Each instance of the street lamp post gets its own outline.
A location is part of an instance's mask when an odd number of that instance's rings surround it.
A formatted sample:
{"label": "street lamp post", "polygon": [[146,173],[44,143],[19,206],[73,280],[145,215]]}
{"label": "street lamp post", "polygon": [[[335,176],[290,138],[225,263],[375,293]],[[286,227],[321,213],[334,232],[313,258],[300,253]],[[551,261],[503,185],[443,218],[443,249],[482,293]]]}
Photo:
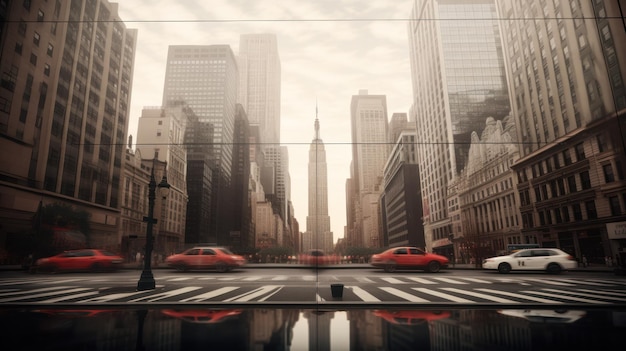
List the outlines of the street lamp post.
{"label": "street lamp post", "polygon": [[[140,278],[137,285],[137,290],[140,291],[155,289],[155,282],[151,267],[151,259],[153,247],[153,224],[158,221],[154,218],[154,207],[156,196],[156,191],[157,185],[154,176],[154,166],[151,171],[151,175],[149,185],[149,190],[148,197],[149,203],[148,216],[144,217],[143,221],[147,223],[146,241],[144,259],[144,267]],[[169,192],[170,186],[167,182],[166,176],[164,175],[161,181],[158,185],[160,195],[165,199]]]}

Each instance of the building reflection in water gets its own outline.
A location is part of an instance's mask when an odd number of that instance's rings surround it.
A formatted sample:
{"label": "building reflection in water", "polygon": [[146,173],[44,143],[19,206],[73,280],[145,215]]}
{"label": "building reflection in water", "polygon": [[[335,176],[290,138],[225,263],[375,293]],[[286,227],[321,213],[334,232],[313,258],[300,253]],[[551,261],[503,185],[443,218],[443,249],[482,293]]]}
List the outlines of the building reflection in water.
{"label": "building reflection in water", "polygon": [[[379,310],[353,309],[334,311],[259,308],[255,309],[182,309],[122,310],[0,309],[0,326],[3,336],[0,340],[0,349],[7,350],[18,344],[24,349],[61,350],[91,349],[96,350],[338,350],[492,350],[582,349],[592,350],[607,347],[622,349],[626,330],[626,310],[595,309],[591,310],[485,310],[477,309],[455,310]],[[332,342],[344,337],[349,342],[343,343]],[[298,332],[303,322],[306,326],[305,333]]]}

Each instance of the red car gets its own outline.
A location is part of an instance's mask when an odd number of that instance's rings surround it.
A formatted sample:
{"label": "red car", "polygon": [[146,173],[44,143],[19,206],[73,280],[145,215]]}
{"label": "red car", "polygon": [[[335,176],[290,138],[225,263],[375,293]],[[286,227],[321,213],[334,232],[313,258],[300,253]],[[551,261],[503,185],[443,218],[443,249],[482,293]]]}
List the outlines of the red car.
{"label": "red car", "polygon": [[54,273],[62,271],[89,271],[94,272],[109,271],[118,269],[124,260],[120,256],[105,250],[95,249],[80,249],[78,250],[69,250],[51,257],[38,259],[35,264],[34,271],[41,272],[49,272]]}
{"label": "red car", "polygon": [[373,255],[370,261],[370,264],[375,267],[382,268],[387,272],[393,272],[397,269],[420,269],[429,272],[438,272],[442,268],[446,268],[449,264],[449,260],[444,256],[426,252],[416,247],[395,247],[378,254]]}
{"label": "red car", "polygon": [[410,310],[401,310],[397,311],[393,310],[376,310],[372,312],[375,316],[380,317],[393,324],[410,325],[418,324],[422,323],[451,317],[451,313],[447,311],[432,311]]}
{"label": "red car", "polygon": [[202,309],[198,310],[172,309],[166,309],[161,311],[162,313],[171,317],[174,317],[188,322],[212,324],[223,322],[225,320],[241,314],[243,310],[226,309],[228,310],[206,310]]}
{"label": "red car", "polygon": [[185,271],[193,269],[214,269],[220,272],[226,272],[235,268],[241,267],[247,263],[245,258],[232,252],[226,248],[220,247],[195,247],[178,254],[172,255],[166,258],[166,262],[169,266],[181,271]]}

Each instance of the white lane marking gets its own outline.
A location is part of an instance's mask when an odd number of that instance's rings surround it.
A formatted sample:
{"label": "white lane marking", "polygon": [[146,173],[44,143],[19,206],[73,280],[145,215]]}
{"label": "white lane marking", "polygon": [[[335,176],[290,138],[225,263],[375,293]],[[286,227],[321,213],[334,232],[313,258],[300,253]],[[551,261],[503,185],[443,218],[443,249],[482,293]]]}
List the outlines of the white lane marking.
{"label": "white lane marking", "polygon": [[75,282],[85,280],[83,279],[66,279],[64,280],[57,280],[49,281],[48,284],[59,284],[71,282]]}
{"label": "white lane marking", "polygon": [[473,301],[458,297],[444,293],[436,291],[431,289],[423,288],[411,288],[414,290],[427,294],[443,298],[454,302],[465,303],[475,303],[477,302]]}
{"label": "white lane marking", "polygon": [[96,291],[89,291],[91,292],[86,292],[84,293],[60,297],[36,302],[39,303],[44,304],[47,303],[53,303],[63,301],[90,296],[96,295],[100,293]]}
{"label": "white lane marking", "polygon": [[259,276],[251,276],[253,277],[248,277],[241,280],[245,281],[256,281],[261,279],[263,277]]}
{"label": "white lane marking", "polygon": [[218,289],[202,294],[181,300],[179,301],[184,302],[194,302],[203,301],[222,295],[234,290],[239,289],[238,287],[223,287]]}
{"label": "white lane marking", "polygon": [[109,302],[115,300],[124,298],[140,294],[147,293],[150,291],[136,291],[138,292],[123,293],[119,293],[101,296],[95,298],[84,300],[79,301],[76,303],[81,303],[102,302]]}
{"label": "white lane marking", "polygon": [[8,298],[1,299],[0,302],[7,302],[12,301],[25,300],[33,298],[45,297],[49,296],[62,294],[82,291],[89,290],[89,288],[75,288],[73,289],[60,291],[60,290],[55,291],[51,292],[44,292],[37,294],[25,296],[16,297]]}
{"label": "white lane marking", "polygon": [[577,284],[573,284],[562,282],[544,279],[532,278],[527,278],[524,280],[530,281],[537,282],[550,285],[567,286],[573,286]]}
{"label": "white lane marking", "polygon": [[568,300],[587,303],[604,304],[611,304],[608,302],[585,299],[568,296],[565,296],[557,294],[552,294],[544,292],[538,291],[520,291],[523,293],[534,294],[538,295],[551,297],[564,300]]}
{"label": "white lane marking", "polygon": [[161,300],[167,298],[186,293],[200,289],[202,287],[195,287],[185,287],[173,290],[160,293],[154,294],[147,296],[128,301],[129,302],[147,301],[150,302]]}
{"label": "white lane marking", "polygon": [[180,277],[176,278],[169,279],[166,281],[184,281],[192,279],[189,277]]}
{"label": "white lane marking", "polygon": [[454,292],[480,298],[483,299],[500,303],[520,303],[520,302],[489,295],[484,294],[466,290],[463,290],[455,288],[443,288],[443,290]]}
{"label": "white lane marking", "polygon": [[[246,293],[224,300],[226,302],[236,301],[239,302],[245,301],[249,301],[259,296],[269,293],[269,296],[265,297],[267,298],[271,296],[277,292],[282,289],[282,286],[269,285],[271,286],[265,286],[258,288]],[[259,300],[263,301],[264,299]]]}
{"label": "white lane marking", "polygon": [[213,277],[202,277],[197,279],[201,280],[214,280],[217,278]]}
{"label": "white lane marking", "polygon": [[489,293],[498,294],[527,300],[532,301],[543,303],[552,303],[557,304],[562,303],[564,302],[552,300],[540,298],[532,296],[523,295],[509,292],[490,289],[483,288],[480,288],[475,290],[483,291]]}
{"label": "white lane marking", "polygon": [[371,279],[366,277],[355,277],[357,281],[358,281],[362,283],[373,283],[375,282]]}
{"label": "white lane marking", "polygon": [[596,282],[587,280],[564,279],[559,279],[559,281],[562,281],[568,283],[572,283],[576,285],[584,285],[603,286],[613,286],[616,284]]}
{"label": "white lane marking", "polygon": [[421,278],[410,277],[408,279],[421,284],[437,284],[439,283],[435,282],[425,279]]}
{"label": "white lane marking", "polygon": [[581,289],[576,289],[579,291],[589,292],[597,294],[610,295],[618,296],[622,297],[626,297],[626,291],[622,291],[604,290],[599,290]]}
{"label": "white lane marking", "polygon": [[17,289],[13,288],[15,289],[0,289],[0,295],[2,295],[2,293],[9,292],[21,291],[19,290],[21,289]]}
{"label": "white lane marking", "polygon": [[457,279],[461,279],[473,282],[480,283],[488,284],[492,284],[492,282],[486,280],[474,278],[459,277],[461,278],[457,278]]}
{"label": "white lane marking", "polygon": [[386,278],[381,278],[381,280],[385,281],[392,284],[407,284],[407,282],[402,281],[396,278],[390,277],[384,277]]}
{"label": "white lane marking", "polygon": [[56,287],[50,287],[37,289],[31,290],[24,290],[19,292],[5,293],[0,294],[0,296],[4,296],[20,294],[20,295],[25,294],[37,293],[40,292],[54,290],[68,289],[73,287],[62,286],[58,286]]}
{"label": "white lane marking", "polygon": [[357,286],[347,286],[347,288],[351,289],[353,293],[363,301],[370,302],[380,302],[380,300],[366,291],[361,288]]}
{"label": "white lane marking", "polygon": [[606,283],[616,285],[626,285],[626,281],[611,280],[593,279],[585,279],[585,281],[589,281]]}
{"label": "white lane marking", "polygon": [[219,278],[216,280],[223,281],[233,281],[237,278],[235,277],[221,277],[223,278]]}
{"label": "white lane marking", "polygon": [[380,289],[391,294],[412,302],[429,302],[428,300],[421,298],[411,294],[407,293],[396,288],[390,287],[379,287],[379,289]]}
{"label": "white lane marking", "polygon": [[568,294],[573,294],[579,296],[595,298],[599,298],[607,300],[620,301],[626,301],[626,298],[622,298],[606,296],[599,296],[598,293],[600,292],[594,292],[593,294],[574,292],[576,291],[566,291],[555,289],[542,289],[544,290],[559,293]]}
{"label": "white lane marking", "polygon": [[25,284],[37,282],[38,283],[45,283],[46,281],[26,280],[18,279],[20,280],[3,280],[0,284],[0,286],[13,285]]}
{"label": "white lane marking", "polygon": [[318,276],[312,275],[306,275],[301,278],[305,281],[316,281],[318,278]]}
{"label": "white lane marking", "polygon": [[448,278],[433,278],[435,279],[443,282],[452,283],[450,284],[466,285],[470,283],[463,282]]}
{"label": "white lane marking", "polygon": [[285,275],[281,275],[277,276],[271,279],[273,281],[280,281],[289,280],[290,277]]}

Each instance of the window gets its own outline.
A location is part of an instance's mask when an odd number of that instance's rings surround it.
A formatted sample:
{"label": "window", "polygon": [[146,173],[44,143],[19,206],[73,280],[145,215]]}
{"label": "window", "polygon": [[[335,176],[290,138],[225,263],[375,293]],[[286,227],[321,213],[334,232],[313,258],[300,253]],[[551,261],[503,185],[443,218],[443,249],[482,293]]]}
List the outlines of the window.
{"label": "window", "polygon": [[582,210],[580,204],[575,204],[571,206],[573,207],[572,208],[575,220],[582,220]]}
{"label": "window", "polygon": [[47,51],[47,55],[50,57],[52,57],[53,53],[54,47],[50,42],[48,45]]}
{"label": "window", "polygon": [[564,222],[569,222],[570,220],[569,211],[568,207],[562,207],[561,210],[562,217]]}
{"label": "window", "polygon": [[595,201],[591,200],[592,201],[587,201],[586,200],[585,205],[587,212],[587,218],[590,219],[596,219],[597,217],[597,213],[595,203]]}
{"label": "window", "polygon": [[612,165],[610,164],[606,164],[602,166],[604,174],[605,182],[608,183],[615,181],[614,173],[613,172]]}
{"label": "window", "polygon": [[609,203],[612,217],[613,216],[617,216],[621,214],[621,209],[619,199],[617,196],[611,196],[613,197],[609,197]]}
{"label": "window", "polygon": [[577,191],[576,181],[574,176],[570,176],[567,178],[569,190],[570,193],[573,193]]}
{"label": "window", "polygon": [[43,22],[44,20],[44,12],[40,9],[38,10],[37,21],[39,22]]}
{"label": "window", "polygon": [[37,56],[35,54],[31,53],[30,58],[30,63],[34,65],[38,64],[37,63]]}
{"label": "window", "polygon": [[16,42],[15,47],[15,51],[16,53],[21,55],[22,54],[23,44],[20,42]]}
{"label": "window", "polygon": [[39,46],[40,40],[40,34],[37,32],[35,32],[33,36],[33,43],[37,46]]}
{"label": "window", "polygon": [[570,153],[569,148],[568,150],[564,150],[562,154],[563,155],[564,163],[566,166],[571,164],[572,162]]}
{"label": "window", "polygon": [[591,187],[591,183],[589,173],[588,171],[585,171],[580,173],[581,185],[583,190],[590,189]]}
{"label": "window", "polygon": [[23,37],[25,36],[27,28],[27,24],[23,21],[20,21],[18,29],[18,34],[19,34]]}
{"label": "window", "polygon": [[46,63],[44,67],[44,73],[46,76],[50,76],[50,65]]}
{"label": "window", "polygon": [[575,146],[575,150],[577,161],[580,161],[585,159],[585,155],[583,143],[580,143]]}
{"label": "window", "polygon": [[607,151],[608,147],[607,142],[607,138],[605,134],[601,134],[597,135],[597,142],[599,151],[602,152]]}

